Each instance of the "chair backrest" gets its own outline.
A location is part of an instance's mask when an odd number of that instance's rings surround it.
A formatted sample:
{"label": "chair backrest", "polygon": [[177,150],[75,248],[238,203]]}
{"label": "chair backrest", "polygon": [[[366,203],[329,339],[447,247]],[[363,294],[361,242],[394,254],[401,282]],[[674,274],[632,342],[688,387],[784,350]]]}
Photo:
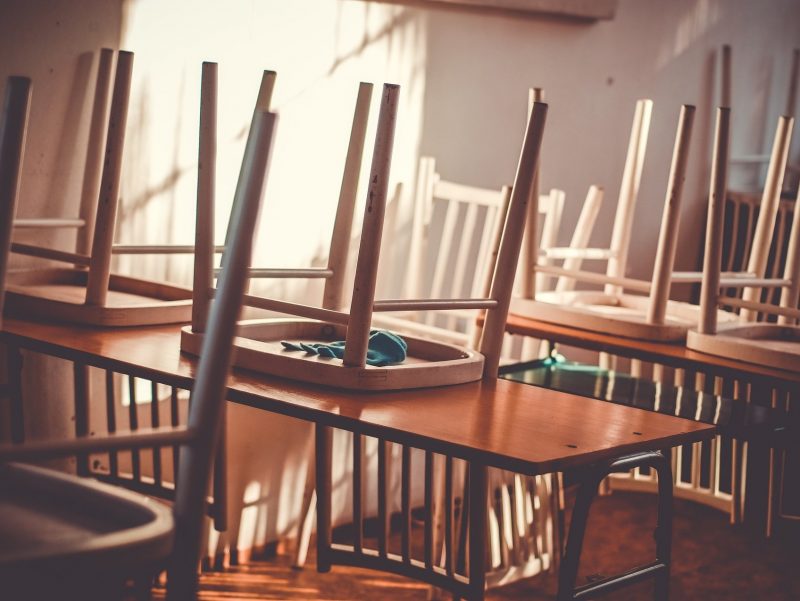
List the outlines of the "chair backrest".
{"label": "chair backrest", "polygon": [[6,83],[2,111],[0,115],[0,327],[2,323],[6,276],[11,244],[11,237],[16,210],[25,142],[32,86],[30,79],[22,77],[9,77]]}
{"label": "chair backrest", "polygon": [[[254,117],[247,143],[228,228],[222,274],[214,303],[209,312],[208,325],[196,371],[187,428],[155,429],[148,433],[133,433],[115,437],[89,437],[57,443],[11,445],[2,449],[3,460],[47,458],[78,453],[154,446],[181,443],[180,466],[181,477],[173,507],[176,529],[173,553],[169,567],[168,598],[178,600],[193,598],[196,589],[202,525],[215,446],[218,439],[234,334],[246,283],[253,236],[263,192],[276,116],[259,110]],[[27,78],[11,77],[6,87],[6,95],[0,122],[0,234],[0,306],[5,288],[7,259],[24,144],[31,85]]]}
{"label": "chair backrest", "polygon": [[[413,298],[433,298],[484,297],[488,295],[493,266],[511,194],[510,186],[497,190],[475,187],[444,180],[436,170],[435,158],[422,156],[419,163],[409,252],[407,258],[403,290]],[[445,312],[427,311],[410,315],[403,320],[397,319],[398,327],[407,319],[409,329],[431,337],[469,344],[475,321],[471,312],[466,316],[453,311]],[[465,323],[457,324],[460,317]]]}
{"label": "chair backrest", "polygon": [[[373,84],[362,82],[359,86],[339,197],[326,268],[287,269],[279,268],[249,268],[248,277],[265,279],[290,277],[296,279],[325,278],[322,305],[315,314],[306,316],[317,318],[339,312],[344,304],[344,284],[347,266],[347,259],[370,107]],[[212,99],[216,97],[216,73],[204,66],[202,86],[200,164],[209,166],[205,171],[201,170],[198,177],[198,208],[195,247],[192,330],[199,333],[205,330],[205,310],[213,293],[213,256],[215,249],[213,238],[214,188],[215,123],[210,122],[213,109]],[[280,311],[294,304],[246,294],[244,305],[270,310]],[[269,103],[269,95],[259,94],[259,104]],[[310,311],[315,308],[295,304]]]}
{"label": "chair backrest", "polygon": [[[404,289],[416,298],[488,297],[497,254],[511,195],[511,187],[506,186],[498,190],[470,186],[445,180],[436,171],[435,158],[420,157],[412,226],[410,250],[407,256]],[[474,311],[451,311],[416,312],[403,318],[382,318],[387,324],[432,338],[470,346],[476,343],[476,323]],[[539,203],[531,203],[543,218],[540,246],[548,248],[556,244],[565,198],[563,190],[554,189],[547,195],[539,196]],[[546,274],[537,274],[537,289],[545,285]]]}

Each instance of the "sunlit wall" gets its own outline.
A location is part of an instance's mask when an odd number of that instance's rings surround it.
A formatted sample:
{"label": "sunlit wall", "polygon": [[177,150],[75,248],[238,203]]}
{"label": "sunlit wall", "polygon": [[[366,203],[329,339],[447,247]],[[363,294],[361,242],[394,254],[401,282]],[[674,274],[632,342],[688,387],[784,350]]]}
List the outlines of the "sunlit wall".
{"label": "sunlit wall", "polygon": [[[223,7],[217,2],[133,0],[124,4],[121,47],[136,51],[123,187],[123,210],[117,238],[126,242],[192,242],[196,180],[200,74],[202,60],[219,62],[219,132],[217,174],[217,239],[221,244],[262,69],[274,69],[278,74],[272,107],[280,116],[255,254],[255,264],[263,266],[304,266],[326,257],[359,80],[376,83],[362,184],[366,179],[382,83],[401,83],[402,93],[392,170],[393,182],[411,178],[420,135],[426,41],[419,13],[395,6],[325,0],[306,2],[226,2]],[[187,264],[171,266],[170,279],[187,282],[192,278]],[[161,256],[148,265],[136,257],[132,271],[164,269]]]}

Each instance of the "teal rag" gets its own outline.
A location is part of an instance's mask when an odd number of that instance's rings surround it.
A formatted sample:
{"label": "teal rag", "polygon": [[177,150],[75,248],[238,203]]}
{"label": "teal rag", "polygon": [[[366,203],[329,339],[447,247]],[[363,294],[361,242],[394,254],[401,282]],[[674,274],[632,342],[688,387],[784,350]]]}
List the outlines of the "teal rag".
{"label": "teal rag", "polygon": [[[384,330],[371,330],[369,338],[366,363],[370,365],[379,367],[399,363],[405,360],[407,352],[407,342],[397,334]],[[280,341],[286,350],[297,351],[304,351],[309,354],[342,359],[344,355],[345,341],[336,341],[328,343],[311,343]]]}

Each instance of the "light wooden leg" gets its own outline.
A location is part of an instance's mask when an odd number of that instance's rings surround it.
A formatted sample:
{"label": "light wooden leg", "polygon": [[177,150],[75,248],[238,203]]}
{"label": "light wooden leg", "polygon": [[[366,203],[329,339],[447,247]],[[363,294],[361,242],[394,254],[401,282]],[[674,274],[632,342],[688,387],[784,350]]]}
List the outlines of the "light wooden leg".
{"label": "light wooden leg", "polygon": [[295,551],[292,561],[292,568],[297,569],[302,569],[305,565],[311,537],[312,529],[316,512],[316,506],[317,498],[315,486],[316,479],[315,458],[313,447],[308,453],[308,466],[306,476],[304,489],[298,519],[298,528]]}

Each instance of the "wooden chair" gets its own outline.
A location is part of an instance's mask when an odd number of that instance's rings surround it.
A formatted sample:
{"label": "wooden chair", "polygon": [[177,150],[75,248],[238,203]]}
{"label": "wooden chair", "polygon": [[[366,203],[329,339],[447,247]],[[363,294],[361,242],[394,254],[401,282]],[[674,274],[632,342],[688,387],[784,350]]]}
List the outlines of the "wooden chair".
{"label": "wooden chair", "polygon": [[[586,291],[545,293],[536,295],[536,301],[517,300],[514,308],[515,313],[555,323],[571,323],[579,328],[644,340],[679,341],[685,338],[687,330],[699,321],[700,307],[687,303],[669,300],[671,286],[675,283],[692,283],[700,280],[702,274],[691,272],[674,272],[673,267],[678,238],[681,196],[695,107],[685,105],[681,111],[653,272],[652,281],[639,280],[623,276],[632,221],[621,225],[622,219],[616,221],[611,250],[608,254],[608,270],[605,274],[539,265],[536,270],[587,282],[605,284],[603,293]],[[719,320],[731,321],[736,318],[729,313],[720,312]],[[596,257],[602,257],[602,252],[586,251]],[[622,241],[615,244],[614,238]]]}
{"label": "wooden chair", "polygon": [[[403,574],[412,574],[425,581],[452,591],[459,590],[464,585],[455,571],[463,572],[467,554],[465,546],[456,547],[456,533],[467,528],[466,518],[457,524],[453,512],[455,493],[454,481],[455,463],[452,457],[444,457],[444,466],[434,467],[434,454],[425,454],[425,499],[426,515],[432,516],[438,505],[442,532],[437,537],[432,518],[426,521],[424,563],[410,559],[409,540],[406,526],[402,558],[387,552],[386,536],[379,536],[378,549],[369,549],[362,537],[364,463],[361,459],[362,435],[355,435],[353,447],[354,468],[353,477],[354,519],[356,523],[356,541],[353,547],[338,545],[333,550],[325,534],[317,538],[321,556],[329,558],[317,568],[327,572],[331,562],[375,567]],[[521,250],[526,215],[543,132],[546,105],[536,102],[531,113],[494,267],[494,273],[489,297],[497,301],[488,307],[485,326],[479,337],[479,350],[485,358],[482,378],[489,383],[497,378],[505,322],[513,285],[513,277]],[[378,446],[379,514],[386,516],[386,501],[388,470],[388,445],[385,441]],[[317,470],[318,507],[329,507],[330,486],[324,482],[329,468],[323,467]],[[403,456],[403,506],[407,508],[411,502],[407,492],[410,488],[409,457]],[[441,303],[414,301],[414,308],[394,300],[395,305],[418,310],[423,308],[440,309]],[[444,469],[444,490],[438,502],[434,498],[434,479]],[[318,511],[317,532],[329,532],[329,512]],[[330,439],[321,441],[318,430],[317,457],[329,453]],[[454,309],[473,308],[459,302]],[[442,565],[436,559],[441,551]],[[476,554],[473,550],[468,553],[474,559]],[[488,486],[487,481],[477,486]]]}
{"label": "wooden chair", "polygon": [[[495,373],[500,350],[493,348],[502,341],[504,316],[501,323],[496,316],[504,312],[503,301],[505,286],[510,286],[507,269],[498,269],[490,298],[374,300],[383,219],[387,193],[391,150],[399,87],[387,85],[384,89],[378,125],[353,293],[349,312],[247,295],[244,300],[246,305],[285,313],[307,319],[257,320],[240,324],[235,365],[257,371],[354,390],[379,390],[436,386],[478,380],[486,373]],[[365,364],[373,312],[436,310],[440,309],[488,309],[487,327],[492,334],[484,337],[480,352],[415,337],[406,337],[408,358],[404,363],[379,367]],[[280,340],[297,340],[305,342],[346,340],[343,359],[322,358],[283,350]],[[202,334],[185,327],[182,332],[182,349],[192,354],[198,351]]]}
{"label": "wooden chair", "polygon": [[[248,278],[271,279],[289,278],[296,279],[325,279],[321,310],[328,311],[340,310],[344,303],[344,289],[351,232],[373,86],[369,83],[362,82],[359,86],[331,241],[326,268],[248,268]],[[215,248],[213,240],[214,224],[214,182],[213,173],[208,173],[198,181],[198,212],[195,245],[192,324],[190,334],[182,338],[182,348],[189,351],[200,348],[191,342],[194,334],[200,335],[204,332],[206,309],[214,294],[213,282],[217,272],[213,267]],[[216,124],[207,119],[201,133],[201,163],[213,163],[216,143]],[[270,310],[269,300],[246,294],[245,305]],[[263,85],[255,111],[269,106],[272,89],[271,85],[268,93],[264,93]],[[210,107],[216,98],[216,87],[207,87],[204,81],[203,96]],[[283,301],[275,301],[280,309]]]}
{"label": "wooden chair", "polygon": [[[118,206],[123,147],[133,61],[133,53],[122,51],[118,53],[110,111],[108,100],[114,54],[110,49],[101,50],[81,203],[97,211],[93,222],[88,215],[81,219],[15,219],[15,227],[79,227],[77,252],[73,253],[28,244],[12,243],[11,252],[73,264],[72,268],[19,269],[8,274],[8,309],[16,315],[106,326],[127,326],[190,321],[192,309],[191,292],[184,287],[111,273],[112,255],[169,255],[194,253],[194,247],[182,245],[144,245],[114,244],[113,240]],[[259,105],[268,104],[276,74],[264,72],[259,95]],[[107,114],[107,136],[103,145]],[[215,247],[213,252],[221,252],[223,247]]]}
{"label": "wooden chair", "polygon": [[[434,157],[422,157],[419,163],[409,252],[398,269],[394,279],[405,279],[404,289],[417,298],[426,295],[431,297],[488,296],[511,194],[511,187],[494,190],[470,186],[446,180],[437,172]],[[553,540],[545,534],[544,522],[552,518],[554,501],[557,494],[551,474],[531,478],[490,469],[490,498],[495,499],[489,518],[494,534],[490,539],[492,563],[486,575],[489,587],[536,575],[555,563]],[[396,316],[377,315],[373,322],[378,326],[473,348],[480,333],[474,311],[432,311]],[[541,196],[538,208],[545,218],[542,227],[542,243],[554,247],[564,204],[564,192],[553,189],[549,195]],[[444,466],[438,466],[436,488],[437,526],[434,544],[443,559],[444,522],[442,513],[445,485]],[[535,515],[527,515],[523,508],[525,503],[540,506]],[[461,469],[455,467],[456,479],[465,477]]]}
{"label": "wooden chair", "polygon": [[[0,587],[15,599],[63,598],[68,599],[120,599],[126,578],[139,578],[148,588],[153,574],[168,564],[168,599],[181,600],[195,598],[202,520],[215,444],[218,438],[233,337],[246,281],[245,266],[248,262],[264,183],[275,118],[273,113],[258,113],[249,137],[229,227],[222,277],[209,320],[193,393],[188,427],[158,428],[136,433],[118,432],[106,437],[87,437],[66,441],[49,441],[0,447],[0,494],[4,517],[0,525]],[[91,481],[12,461],[41,460],[71,454],[157,446],[164,444],[180,444],[180,484],[172,511],[144,497]],[[30,88],[29,79],[10,79],[0,138],[0,206],[3,214],[1,239],[3,251],[10,247],[10,225],[16,199]],[[0,287],[6,283],[5,255],[0,265]]]}
{"label": "wooden chair", "polygon": [[[742,279],[738,284],[745,289],[742,298],[720,294],[721,287],[730,287],[730,282],[725,282],[720,275],[722,229],[720,216],[725,195],[727,159],[728,125],[727,112],[722,111],[719,117],[717,151],[720,157],[715,173],[709,206],[709,224],[701,299],[702,318],[696,331],[690,331],[686,347],[703,352],[795,371],[800,369],[800,328],[796,324],[800,314],[798,307],[800,291],[800,212],[795,209],[783,278],[779,280],[763,278],[767,260],[766,253],[751,255],[747,270],[756,276]],[[780,117],[763,199],[755,234],[755,240],[770,238],[774,227],[794,120],[787,117]],[[716,319],[718,306],[731,306],[741,309],[738,323],[719,326]],[[762,287],[779,287],[782,291],[778,305],[761,301]],[[778,323],[754,323],[759,313],[778,316]]]}

